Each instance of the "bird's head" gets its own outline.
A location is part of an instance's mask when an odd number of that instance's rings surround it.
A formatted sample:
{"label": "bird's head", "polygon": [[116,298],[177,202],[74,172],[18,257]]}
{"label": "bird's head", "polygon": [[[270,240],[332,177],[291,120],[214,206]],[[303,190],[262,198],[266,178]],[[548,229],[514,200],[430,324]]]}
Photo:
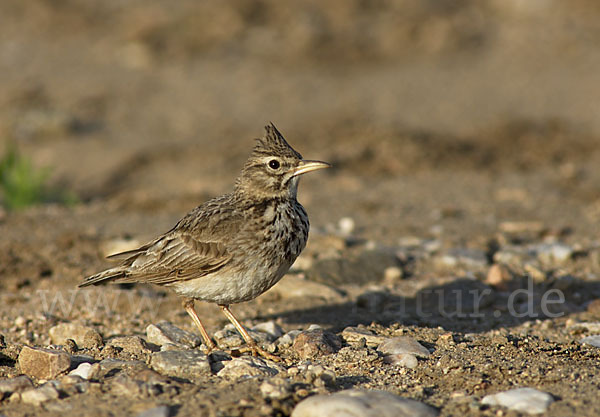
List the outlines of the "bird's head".
{"label": "bird's head", "polygon": [[290,146],[272,123],[265,127],[265,136],[259,139],[236,182],[236,191],[250,194],[255,198],[295,198],[296,196],[299,176],[308,172],[329,167],[329,163],[318,161],[304,160],[301,155]]}

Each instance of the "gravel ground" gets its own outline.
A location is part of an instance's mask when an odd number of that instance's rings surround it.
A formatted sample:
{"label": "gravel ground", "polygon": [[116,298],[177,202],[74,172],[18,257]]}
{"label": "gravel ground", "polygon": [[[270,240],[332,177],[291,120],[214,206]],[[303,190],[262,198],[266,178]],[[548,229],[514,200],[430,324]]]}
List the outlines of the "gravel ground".
{"label": "gravel ground", "polygon": [[[598,6],[592,1],[577,0],[566,6],[548,2],[377,3],[307,2],[288,7],[269,0],[257,4],[208,2],[93,3],[78,1],[0,3],[0,14],[8,17],[0,32],[7,41],[1,50],[0,142],[13,142],[39,166],[52,166],[51,185],[76,192],[81,202],[69,208],[51,203],[0,216],[0,416],[46,415],[233,416],[322,416],[351,411],[360,416],[410,415],[435,416],[600,415],[597,392],[600,373],[600,187],[600,121],[596,109],[599,95]],[[283,359],[277,363],[240,353],[241,340],[216,306],[197,302],[197,310],[220,348],[207,356],[195,328],[175,295],[159,287],[125,285],[75,289],[83,277],[108,266],[105,255],[142,243],[169,229],[187,211],[214,195],[228,191],[263,125],[272,120],[304,157],[331,161],[335,168],[302,180],[298,196],[310,215],[312,227],[308,247],[282,281],[258,299],[231,308],[266,349]]]}

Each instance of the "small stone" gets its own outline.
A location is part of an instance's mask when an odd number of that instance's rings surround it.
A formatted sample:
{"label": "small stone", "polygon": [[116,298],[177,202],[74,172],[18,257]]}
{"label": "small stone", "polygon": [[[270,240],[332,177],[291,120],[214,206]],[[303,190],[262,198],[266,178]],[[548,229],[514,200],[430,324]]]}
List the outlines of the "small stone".
{"label": "small stone", "polygon": [[260,323],[252,327],[251,330],[264,333],[270,336],[271,340],[269,341],[274,341],[278,338],[282,336],[284,333],[283,329],[279,325],[273,321]]}
{"label": "small stone", "polygon": [[18,358],[18,362],[21,372],[29,376],[41,379],[53,379],[61,373],[66,371],[70,368],[71,362],[69,355],[63,351],[38,348],[31,348],[25,345],[21,351]]}
{"label": "small stone", "polygon": [[77,375],[66,375],[60,379],[59,384],[55,386],[60,392],[65,394],[68,396],[74,395],[87,392],[90,386],[90,382]]}
{"label": "small stone", "polygon": [[486,278],[485,282],[490,285],[497,286],[502,285],[511,279],[511,275],[509,270],[505,266],[498,264],[493,264],[489,269]]}
{"label": "small stone", "polygon": [[574,251],[573,248],[565,244],[557,243],[552,243],[548,244],[542,244],[535,247],[534,249],[537,255],[537,258],[542,262],[546,264],[560,264],[564,263],[569,260],[572,256]]}
{"label": "small stone", "polygon": [[33,383],[29,377],[24,375],[23,375],[12,378],[4,379],[0,380],[0,400],[3,398],[8,396],[13,393],[17,392],[21,392],[29,388],[33,388]]}
{"label": "small stone", "polygon": [[450,346],[455,345],[454,337],[452,333],[444,333],[446,334],[441,334],[436,341],[436,344],[443,346]]}
{"label": "small stone", "polygon": [[173,381],[169,378],[149,369],[145,368],[140,370],[129,373],[120,373],[115,377],[110,379],[111,392],[128,397],[142,396],[146,397],[151,396],[157,396],[161,394],[174,394],[177,390],[172,384]]}
{"label": "small stone", "polygon": [[338,351],[341,347],[341,340],[335,334],[319,329],[314,330],[309,330],[301,332],[296,338],[291,348],[303,359],[315,358],[323,355],[332,354]]}
{"label": "small stone", "polygon": [[518,267],[524,263],[526,259],[532,259],[525,248],[520,246],[506,246],[494,253],[493,257],[493,261],[498,264],[509,265]]}
{"label": "small stone", "polygon": [[27,320],[22,316],[18,316],[14,321],[14,325],[18,328],[22,328],[27,324]]}
{"label": "small stone", "polygon": [[499,224],[499,230],[502,232],[511,234],[528,233],[532,233],[539,234],[543,232],[545,228],[542,222],[534,221],[504,221]]}
{"label": "small stone", "polygon": [[21,394],[21,399],[23,403],[31,404],[37,406],[45,402],[55,399],[59,398],[59,392],[52,384],[48,383],[38,388],[32,389],[26,391]]}
{"label": "small stone", "polygon": [[[242,346],[244,342],[243,339],[236,330],[232,329],[226,327],[225,329],[219,330],[213,333],[214,340],[219,348],[225,350]],[[249,331],[251,338],[253,332]],[[260,339],[255,339],[258,342],[263,340]],[[263,333],[261,336],[265,336]]]}
{"label": "small stone", "polygon": [[368,330],[355,327],[346,327],[342,332],[341,336],[346,342],[350,344],[354,344],[358,343],[363,339],[365,339],[367,346],[374,347],[378,346],[387,339],[385,336],[376,335]]}
{"label": "small stone", "polygon": [[239,357],[225,363],[223,368],[218,372],[217,376],[233,379],[237,379],[245,377],[266,376],[273,376],[285,370],[283,367],[271,361],[262,358],[254,357]]}
{"label": "small stone", "polygon": [[515,411],[531,414],[537,414],[544,413],[553,401],[553,397],[549,394],[535,389],[526,387],[527,388],[518,388],[486,396],[482,399],[482,404],[494,406],[503,406]]}
{"label": "small stone", "polygon": [[92,379],[100,379],[106,377],[107,375],[111,375],[122,372],[119,371],[136,372],[148,369],[147,364],[139,360],[132,360],[128,361],[111,358],[107,358],[93,365],[90,377]]}
{"label": "small stone", "polygon": [[153,324],[148,325],[146,329],[146,334],[149,342],[161,346],[166,344],[170,344],[184,348],[194,348],[200,346],[201,340],[199,336],[193,333],[181,329],[167,321],[163,321],[155,325]]}
{"label": "small stone", "polygon": [[157,407],[151,408],[141,412],[136,416],[138,417],[169,417],[170,413],[169,407],[167,406],[159,406]]}
{"label": "small stone", "polygon": [[355,226],[355,223],[353,219],[349,217],[342,217],[338,222],[338,228],[341,235],[346,236],[350,236],[354,230]]}
{"label": "small stone", "polygon": [[567,330],[572,333],[582,333],[586,332],[595,333],[600,333],[600,322],[580,322],[576,323],[572,323],[567,326]]}
{"label": "small stone", "polygon": [[283,347],[288,347],[292,345],[294,341],[298,334],[302,333],[301,332],[300,330],[291,330],[291,331],[287,333],[280,337],[277,341],[278,346]]}
{"label": "small stone", "polygon": [[411,369],[415,369],[418,365],[418,361],[416,356],[412,354],[408,353],[404,353],[400,354],[389,354],[384,356],[384,363],[405,367]]}
{"label": "small stone", "polygon": [[387,392],[374,390],[370,391],[351,389],[328,395],[318,395],[310,397],[300,402],[292,412],[291,417],[320,417],[325,416],[348,417],[434,417],[439,414],[435,409],[418,401],[401,397]]}
{"label": "small stone", "polygon": [[403,272],[401,268],[397,266],[389,266],[391,267],[387,267],[384,271],[384,282],[388,284],[392,284],[402,279],[403,275]]}
{"label": "small stone", "polygon": [[594,347],[600,348],[600,335],[591,335],[593,336],[588,336],[581,339],[580,342]]}
{"label": "small stone", "polygon": [[68,339],[73,339],[79,348],[92,348],[102,346],[103,341],[101,336],[94,328],[75,323],[61,323],[49,329],[49,334],[53,344],[64,345]]}
{"label": "small stone", "polygon": [[379,345],[380,346],[376,349],[385,355],[411,354],[417,357],[426,358],[430,355],[430,351],[413,338],[406,336],[400,336],[388,339]]}
{"label": "small stone", "polygon": [[110,339],[107,344],[107,347],[116,347],[127,353],[134,354],[150,353],[151,351],[147,344],[141,337],[137,336],[118,336]]}
{"label": "small stone", "polygon": [[260,389],[262,396],[267,399],[274,400],[283,400],[290,397],[292,394],[292,389],[291,385],[289,381],[285,379],[276,377],[265,381],[261,384]]}
{"label": "small stone", "polygon": [[192,380],[201,375],[206,375],[211,374],[211,367],[207,355],[201,352],[193,350],[172,350],[153,353],[150,362],[150,367],[161,374]]}
{"label": "small stone", "polygon": [[474,268],[484,268],[487,266],[488,262],[486,254],[483,250],[466,248],[456,248],[450,250],[445,254],[435,259],[440,266],[451,267],[449,268],[460,266]]}
{"label": "small stone", "polygon": [[92,364],[88,363],[81,363],[78,367],[70,372],[69,371],[69,375],[78,376],[86,380],[89,379],[90,375],[92,371]]}

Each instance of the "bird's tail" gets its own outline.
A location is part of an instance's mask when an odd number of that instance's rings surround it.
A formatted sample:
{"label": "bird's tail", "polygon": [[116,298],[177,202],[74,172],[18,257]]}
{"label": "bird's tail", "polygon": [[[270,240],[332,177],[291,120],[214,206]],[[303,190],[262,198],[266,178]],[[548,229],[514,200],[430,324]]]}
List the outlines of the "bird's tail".
{"label": "bird's tail", "polygon": [[118,280],[126,277],[129,275],[127,267],[120,266],[118,267],[112,268],[85,278],[83,282],[78,285],[80,287],[84,287],[92,285],[96,285],[100,284],[104,282]]}

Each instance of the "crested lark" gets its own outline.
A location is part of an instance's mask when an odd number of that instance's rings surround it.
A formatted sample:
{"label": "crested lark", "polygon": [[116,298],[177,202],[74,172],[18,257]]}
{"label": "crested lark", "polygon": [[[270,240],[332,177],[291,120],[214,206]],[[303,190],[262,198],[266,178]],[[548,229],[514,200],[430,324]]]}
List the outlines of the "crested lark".
{"label": "crested lark", "polygon": [[194,308],[194,299],[216,303],[242,336],[252,352],[273,359],[278,359],[259,347],[229,309],[230,304],[252,300],[269,289],[281,279],[304,248],[308,237],[309,225],[307,213],[296,199],[299,175],[331,166],[324,162],[306,160],[287,143],[279,131],[272,125],[266,126],[266,135],[258,141],[235,183],[233,192],[210,200],[191,211],[169,231],[139,248],[110,256],[122,260],[120,265],[86,278],[79,286],[95,285],[108,281],[119,283],[150,283],[168,287],[184,298],[183,306],[198,328],[209,352],[215,347]]}

